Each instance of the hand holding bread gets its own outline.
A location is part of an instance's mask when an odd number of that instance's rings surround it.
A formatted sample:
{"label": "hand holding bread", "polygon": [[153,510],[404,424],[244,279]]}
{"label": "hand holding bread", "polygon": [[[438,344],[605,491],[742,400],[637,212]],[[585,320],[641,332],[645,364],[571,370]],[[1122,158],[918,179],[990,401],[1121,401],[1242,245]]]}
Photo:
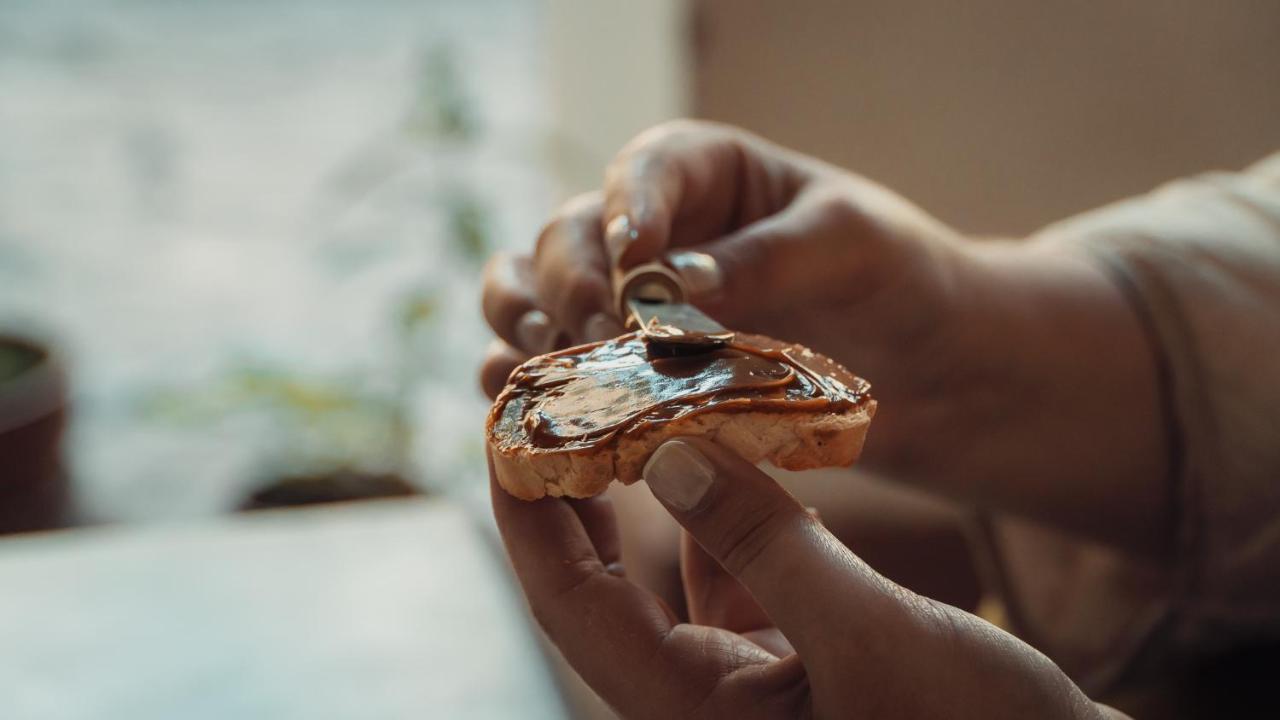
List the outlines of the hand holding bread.
{"label": "hand holding bread", "polygon": [[642,476],[653,493],[688,533],[681,556],[690,623],[680,623],[658,598],[626,577],[613,511],[608,499],[520,501],[503,489],[491,467],[491,496],[499,530],[535,617],[572,666],[622,718],[792,718],[796,717],[991,718],[1119,718],[1121,714],[1090,702],[1052,662],[1022,642],[967,613],[914,594],[875,573],[769,477],[727,449],[699,438],[674,438],[661,445],[648,460]]}
{"label": "hand holding bread", "polygon": [[[497,400],[487,426],[495,517],[535,615],[582,677],[626,717],[676,716],[1111,717],[1119,714],[1090,702],[1046,657],[972,616],[912,594],[870,570],[752,463],[765,459],[792,469],[849,463],[859,454],[873,411],[877,428],[862,460],[870,470],[991,510],[1016,514],[1134,552],[1164,553],[1169,537],[1166,489],[1167,462],[1153,359],[1134,311],[1106,271],[1070,247],[1052,242],[978,242],[963,237],[897,195],[865,179],[724,126],[680,121],[648,131],[626,146],[607,170],[603,191],[575,198],[544,228],[532,255],[499,255],[485,269],[484,312],[498,336],[482,368],[482,385]],[[637,367],[680,391],[675,412],[665,400],[627,409],[632,386],[609,375],[603,356],[634,356],[615,309],[610,277],[656,258],[677,271],[701,310],[732,330],[771,336],[824,365],[818,372],[756,367],[766,381],[726,391],[709,368],[730,358],[705,358],[693,369],[642,361],[619,376],[634,381]],[[680,624],[660,600],[624,577],[616,523],[607,498],[595,496],[613,479],[642,480],[688,534],[681,559],[691,624]],[[799,376],[836,379],[857,400],[826,405],[788,383]],[[847,367],[876,381],[876,402],[871,400]],[[564,404],[584,387],[597,397],[585,407]]]}

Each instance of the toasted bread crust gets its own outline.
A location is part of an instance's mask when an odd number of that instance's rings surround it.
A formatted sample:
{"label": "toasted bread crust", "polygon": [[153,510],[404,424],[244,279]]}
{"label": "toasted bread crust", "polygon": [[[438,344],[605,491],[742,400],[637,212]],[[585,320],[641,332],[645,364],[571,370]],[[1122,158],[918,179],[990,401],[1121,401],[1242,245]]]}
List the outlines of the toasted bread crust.
{"label": "toasted bread crust", "polygon": [[523,444],[495,443],[489,426],[489,445],[494,471],[501,486],[512,495],[525,500],[535,500],[548,495],[584,498],[602,493],[615,478],[628,485],[637,481],[650,454],[667,439],[690,436],[704,437],[732,449],[750,462],[768,461],[778,467],[793,470],[850,465],[859,457],[877,402],[870,398],[841,413],[827,410],[708,411],[651,427],[644,432],[623,435],[615,443],[579,450],[546,450]]}

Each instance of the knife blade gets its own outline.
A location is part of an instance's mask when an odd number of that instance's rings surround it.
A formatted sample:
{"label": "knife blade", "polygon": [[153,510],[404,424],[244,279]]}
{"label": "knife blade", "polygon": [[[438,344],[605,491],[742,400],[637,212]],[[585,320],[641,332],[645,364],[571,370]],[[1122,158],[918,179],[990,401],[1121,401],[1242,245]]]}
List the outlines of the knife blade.
{"label": "knife blade", "polygon": [[645,341],[649,353],[656,356],[688,355],[712,351],[724,347],[733,340],[735,334],[687,302],[688,293],[684,283],[676,273],[668,267],[659,263],[650,263],[634,268],[625,274],[615,274],[614,288],[617,295],[618,308],[627,328],[637,330]]}

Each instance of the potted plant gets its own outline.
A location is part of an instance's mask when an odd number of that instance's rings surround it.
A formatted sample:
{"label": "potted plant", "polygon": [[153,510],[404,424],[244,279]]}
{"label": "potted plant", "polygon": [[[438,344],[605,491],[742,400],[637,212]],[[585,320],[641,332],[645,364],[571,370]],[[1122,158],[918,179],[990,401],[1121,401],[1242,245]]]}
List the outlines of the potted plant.
{"label": "potted plant", "polygon": [[64,526],[69,519],[70,497],[69,484],[62,465],[61,441],[67,413],[67,384],[65,371],[57,356],[39,344],[13,335],[0,334],[0,533],[26,532]]}
{"label": "potted plant", "polygon": [[316,375],[274,362],[241,360],[206,381],[190,387],[153,389],[139,399],[137,410],[144,419],[164,426],[212,429],[228,423],[258,425],[268,433],[259,449],[261,468],[253,488],[235,504],[237,509],[247,510],[416,494],[422,491],[409,479],[413,474],[408,453],[407,426],[399,396],[368,390],[348,376]]}
{"label": "potted plant", "polygon": [[[429,47],[414,71],[414,91],[404,120],[390,137],[380,137],[338,168],[321,193],[315,212],[316,232],[327,251],[317,256],[348,277],[395,245],[364,242],[353,248],[343,237],[326,235],[351,208],[377,206],[381,192],[411,186],[419,207],[429,208],[440,225],[424,238],[434,252],[405,255],[428,260],[419,276],[387,302],[385,312],[368,320],[387,327],[386,368],[353,368],[343,375],[305,371],[287,358],[241,360],[198,387],[148,393],[139,407],[147,416],[166,425],[185,421],[208,426],[239,417],[266,418],[272,439],[262,457],[259,481],[237,507],[255,509],[421,493],[425,480],[413,457],[414,403],[433,364],[428,352],[440,343],[442,302],[457,292],[451,282],[460,271],[474,277],[490,248],[490,211],[471,181],[434,168],[429,182],[419,185],[418,168],[431,167],[442,157],[466,160],[482,128],[452,50],[443,46]],[[364,384],[358,375],[373,372],[387,383]]]}

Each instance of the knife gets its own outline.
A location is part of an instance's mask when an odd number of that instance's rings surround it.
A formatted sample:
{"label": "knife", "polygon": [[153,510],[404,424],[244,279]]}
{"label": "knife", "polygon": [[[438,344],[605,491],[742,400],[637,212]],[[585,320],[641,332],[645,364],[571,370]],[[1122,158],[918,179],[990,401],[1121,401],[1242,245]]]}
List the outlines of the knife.
{"label": "knife", "polygon": [[650,262],[633,268],[625,274],[614,270],[614,286],[617,309],[627,328],[639,331],[651,355],[662,357],[703,353],[725,347],[734,339],[734,333],[689,304],[687,287],[676,272],[662,263]]}

